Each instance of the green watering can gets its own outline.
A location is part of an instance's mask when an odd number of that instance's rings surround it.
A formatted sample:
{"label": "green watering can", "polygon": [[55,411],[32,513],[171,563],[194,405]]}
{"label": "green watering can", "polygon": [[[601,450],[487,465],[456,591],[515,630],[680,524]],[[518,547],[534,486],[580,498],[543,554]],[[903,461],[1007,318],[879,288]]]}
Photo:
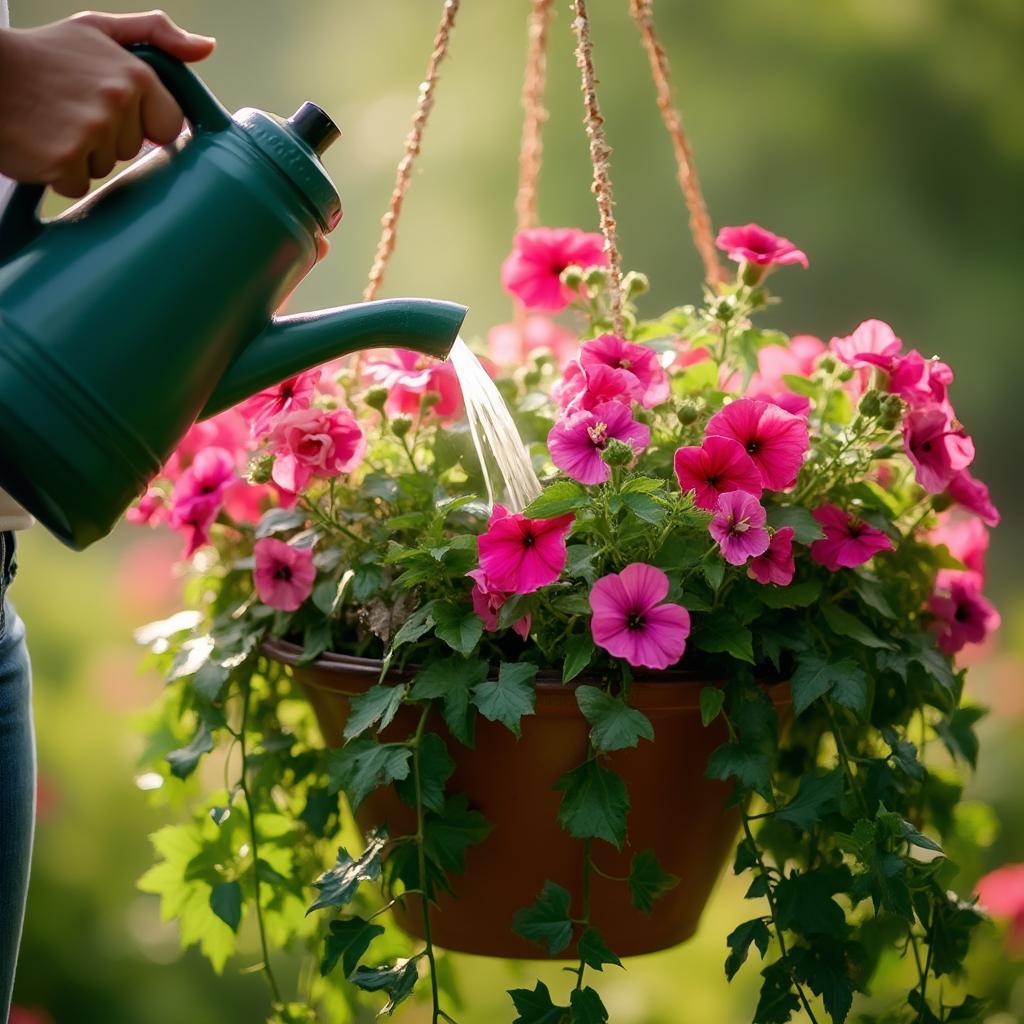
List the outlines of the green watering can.
{"label": "green watering can", "polygon": [[307,102],[288,120],[246,108],[231,116],[192,70],[156,48],[139,44],[130,49],[151,66],[179,103],[191,126],[191,136],[144,156],[58,218],[42,223],[36,214],[43,186],[19,185],[0,221],[0,485],[66,544],[79,550],[105,535],[157,471],[195,420],[209,416],[301,370],[360,349],[394,345],[445,358],[467,313],[463,305],[422,299],[388,300],[282,317],[272,313],[315,264],[318,242],[341,218],[340,198],[318,157],[340,132],[324,111]]}

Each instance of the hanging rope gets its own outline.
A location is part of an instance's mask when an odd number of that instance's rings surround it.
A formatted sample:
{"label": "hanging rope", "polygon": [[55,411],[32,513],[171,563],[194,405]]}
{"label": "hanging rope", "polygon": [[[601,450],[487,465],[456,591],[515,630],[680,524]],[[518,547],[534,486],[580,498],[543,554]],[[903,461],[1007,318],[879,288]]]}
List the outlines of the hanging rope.
{"label": "hanging rope", "polygon": [[435,39],[425,79],[420,85],[418,102],[411,128],[405,139],[404,154],[398,165],[395,183],[387,212],[382,219],[382,231],[363,297],[363,301],[371,301],[377,296],[396,243],[398,221],[410,182],[414,164],[420,152],[423,132],[434,104],[434,94],[440,66],[448,51],[451,34],[459,8],[460,0],[444,0],[442,17]]}
{"label": "hanging rope", "polygon": [[518,232],[534,227],[538,221],[538,181],[541,167],[543,147],[542,133],[548,114],[544,102],[546,80],[548,39],[553,0],[533,0],[528,25],[528,53],[521,98],[524,118],[519,158],[519,180],[515,204]]}
{"label": "hanging rope", "polygon": [[684,130],[679,112],[673,103],[668,59],[655,31],[653,16],[653,0],[630,0],[630,8],[648,55],[657,95],[657,103],[672,143],[677,166],[677,178],[688,208],[693,241],[704,266],[706,282],[713,287],[725,280],[725,274],[718,260],[711,221],[706,207],[688,139]]}
{"label": "hanging rope", "polygon": [[584,0],[573,0],[574,17],[573,28],[577,40],[576,61],[580,70],[585,109],[584,123],[586,127],[593,170],[592,190],[596,197],[604,243],[604,249],[609,261],[609,285],[613,329],[617,335],[623,336],[623,312],[621,256],[618,248],[617,225],[613,210],[614,202],[609,171],[609,159],[612,151],[606,140],[604,126],[596,92],[596,77],[593,64],[589,20]]}

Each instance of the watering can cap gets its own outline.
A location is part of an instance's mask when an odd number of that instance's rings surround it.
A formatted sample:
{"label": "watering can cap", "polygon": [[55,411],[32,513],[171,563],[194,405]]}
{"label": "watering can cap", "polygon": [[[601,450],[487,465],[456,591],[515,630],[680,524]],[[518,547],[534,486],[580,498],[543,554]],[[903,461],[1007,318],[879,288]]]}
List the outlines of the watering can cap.
{"label": "watering can cap", "polygon": [[245,133],[249,139],[295,186],[313,209],[326,233],[334,229],[341,217],[341,202],[337,191],[320,160],[321,153],[340,136],[340,130],[330,117],[316,104],[305,102],[289,119],[285,120],[269,113],[251,108],[243,108],[234,115],[234,121]]}

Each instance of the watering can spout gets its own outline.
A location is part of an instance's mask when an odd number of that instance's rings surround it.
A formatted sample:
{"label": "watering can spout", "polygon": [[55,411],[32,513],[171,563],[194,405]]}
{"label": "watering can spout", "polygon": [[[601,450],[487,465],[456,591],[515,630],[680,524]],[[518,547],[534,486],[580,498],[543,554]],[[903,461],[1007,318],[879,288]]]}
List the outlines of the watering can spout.
{"label": "watering can spout", "polygon": [[390,299],[339,307],[322,311],[277,317],[247,345],[222,377],[200,414],[200,419],[211,416],[282,380],[311,367],[359,350],[381,347],[401,347],[439,358],[446,358],[457,337],[467,312],[466,307],[455,303],[424,299]]}

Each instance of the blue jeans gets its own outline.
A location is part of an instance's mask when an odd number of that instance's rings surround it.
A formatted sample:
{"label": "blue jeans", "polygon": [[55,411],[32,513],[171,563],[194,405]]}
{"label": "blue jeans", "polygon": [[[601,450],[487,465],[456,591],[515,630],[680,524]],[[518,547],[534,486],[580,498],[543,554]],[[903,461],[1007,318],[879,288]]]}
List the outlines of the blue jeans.
{"label": "blue jeans", "polygon": [[31,711],[31,677],[23,624],[6,598],[6,592],[15,571],[13,533],[0,533],[0,1021],[7,1022],[27,893],[35,814],[35,747]]}

